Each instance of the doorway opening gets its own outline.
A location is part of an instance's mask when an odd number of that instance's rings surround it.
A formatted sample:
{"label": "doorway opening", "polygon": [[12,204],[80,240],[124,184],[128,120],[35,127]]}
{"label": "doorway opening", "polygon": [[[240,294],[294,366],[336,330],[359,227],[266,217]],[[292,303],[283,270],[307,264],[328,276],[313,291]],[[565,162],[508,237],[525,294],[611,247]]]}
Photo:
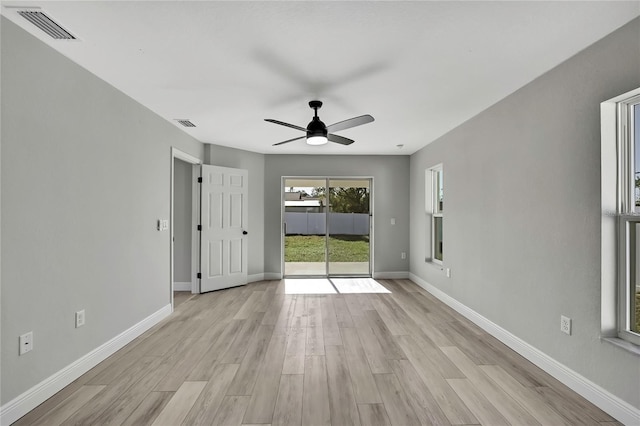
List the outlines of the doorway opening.
{"label": "doorway opening", "polygon": [[192,200],[192,165],[178,158],[174,158],[174,180],[173,221],[173,231],[172,240],[174,248],[173,267],[173,290],[183,292],[192,290],[192,213],[193,209]]}
{"label": "doorway opening", "polygon": [[283,230],[282,234],[283,256],[284,277],[371,277],[372,263],[372,178],[317,178],[285,177],[282,182],[282,200]]}
{"label": "doorway opening", "polygon": [[170,299],[172,307],[175,307],[174,291],[183,291],[197,294],[198,290],[197,275],[200,255],[199,250],[199,238],[197,234],[196,226],[199,220],[200,196],[198,188],[195,183],[197,178],[200,174],[199,167],[203,161],[175,148],[171,149],[171,184],[170,243]]}

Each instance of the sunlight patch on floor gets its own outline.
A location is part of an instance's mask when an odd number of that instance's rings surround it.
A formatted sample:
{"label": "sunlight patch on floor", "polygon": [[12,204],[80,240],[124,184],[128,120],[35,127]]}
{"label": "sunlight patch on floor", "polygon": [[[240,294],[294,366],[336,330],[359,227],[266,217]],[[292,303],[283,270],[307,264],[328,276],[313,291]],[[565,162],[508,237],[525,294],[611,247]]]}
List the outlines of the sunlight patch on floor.
{"label": "sunlight patch on floor", "polygon": [[328,279],[284,279],[285,289],[285,294],[336,294],[337,292]]}
{"label": "sunlight patch on floor", "polygon": [[333,278],[329,279],[323,278],[284,278],[285,294],[356,294],[379,293],[392,293],[387,288],[372,278]]}
{"label": "sunlight patch on floor", "polygon": [[331,281],[337,289],[339,293],[343,294],[364,293],[392,293],[378,282],[371,278],[332,278]]}

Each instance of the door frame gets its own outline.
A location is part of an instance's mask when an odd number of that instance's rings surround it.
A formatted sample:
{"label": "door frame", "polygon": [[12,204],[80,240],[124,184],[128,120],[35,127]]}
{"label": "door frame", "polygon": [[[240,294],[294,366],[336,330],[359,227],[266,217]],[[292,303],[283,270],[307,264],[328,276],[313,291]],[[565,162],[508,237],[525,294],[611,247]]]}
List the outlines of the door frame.
{"label": "door frame", "polygon": [[[369,277],[373,277],[374,267],[374,239],[375,241],[374,232],[375,228],[374,223],[375,219],[374,210],[374,176],[347,176],[343,175],[333,176],[308,176],[292,175],[290,176],[281,176],[280,192],[281,200],[280,241],[281,239],[281,277],[285,278],[285,224],[284,220],[285,214],[285,205],[284,184],[287,179],[294,179],[325,180],[326,185],[332,180],[369,180],[370,184],[369,191],[370,214],[369,245]],[[329,262],[328,253],[328,249],[325,249],[327,256],[325,260],[325,275],[289,276],[292,278],[328,278],[341,276],[343,275],[330,275],[328,266]],[[325,214],[325,226],[326,234],[325,247],[328,247],[328,235],[329,231],[328,224],[328,216]]]}
{"label": "door frame", "polygon": [[200,196],[197,179],[200,175],[200,166],[204,161],[175,147],[171,147],[171,163],[170,168],[171,172],[170,195],[170,291],[170,298],[172,309],[174,303],[173,299],[174,285],[174,201],[175,203],[174,188],[175,173],[174,169],[175,159],[179,159],[192,165],[192,224],[191,277],[191,293],[199,293],[199,285],[197,277],[199,262],[199,238],[197,228],[199,222]]}

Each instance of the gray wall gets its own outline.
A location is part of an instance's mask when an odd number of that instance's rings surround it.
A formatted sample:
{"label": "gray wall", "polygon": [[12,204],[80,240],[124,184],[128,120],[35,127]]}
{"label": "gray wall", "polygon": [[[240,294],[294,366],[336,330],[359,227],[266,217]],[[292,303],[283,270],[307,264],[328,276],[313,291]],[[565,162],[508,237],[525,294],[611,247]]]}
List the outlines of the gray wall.
{"label": "gray wall", "polygon": [[193,183],[192,173],[193,165],[175,158],[174,163],[174,217],[173,221],[174,239],[174,268],[173,273],[175,282],[191,282],[192,274],[192,261],[191,257],[192,243],[192,181]]}
{"label": "gray wall", "polygon": [[[600,340],[600,126],[599,103],[640,86],[640,20],[636,20],[590,47],[411,156],[411,272],[575,371],[636,407],[640,407],[639,370],[638,357]],[[425,261],[425,237],[428,224],[424,210],[424,169],[438,163],[444,163],[445,216],[444,222],[445,266],[452,269],[451,279]],[[573,336],[567,336],[559,331],[560,314],[573,318]]]}
{"label": "gray wall", "polygon": [[[1,226],[2,278],[1,337],[2,405],[170,303],[170,234],[156,230],[156,219],[170,216],[171,145],[202,159],[205,152],[201,144],[139,104],[2,18],[1,29],[2,142],[1,185],[2,209]],[[18,335],[33,330],[35,350],[18,358]],[[74,312],[86,309],[86,326],[74,329]]]}
{"label": "gray wall", "polygon": [[[408,260],[401,260],[400,252],[408,252],[409,244],[409,213],[406,207],[409,203],[409,156],[334,156],[312,155],[266,155],[265,177],[264,182],[265,204],[264,216],[265,230],[265,246],[270,248],[265,253],[265,272],[281,274],[281,206],[282,176],[313,176],[346,177],[350,176],[373,177],[374,264],[374,272],[408,272]],[[396,217],[396,225],[391,225],[389,220]]]}
{"label": "gray wall", "polygon": [[252,275],[260,275],[264,273],[264,251],[265,247],[264,226],[264,202],[265,198],[264,191],[265,155],[217,145],[206,145],[205,152],[206,164],[243,169],[248,170],[249,215],[248,220],[249,225],[248,230],[248,272],[250,280]]}

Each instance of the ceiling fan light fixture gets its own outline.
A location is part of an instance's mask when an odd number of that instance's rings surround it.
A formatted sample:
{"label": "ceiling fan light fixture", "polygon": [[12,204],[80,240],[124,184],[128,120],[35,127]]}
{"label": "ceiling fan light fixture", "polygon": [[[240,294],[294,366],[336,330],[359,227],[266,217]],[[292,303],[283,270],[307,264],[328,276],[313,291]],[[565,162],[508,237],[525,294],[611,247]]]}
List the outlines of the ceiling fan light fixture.
{"label": "ceiling fan light fixture", "polygon": [[326,125],[321,121],[317,115],[317,108],[321,105],[321,101],[312,101],[310,104],[315,111],[315,115],[312,120],[307,127],[307,137],[306,142],[310,145],[325,145],[328,141],[328,133]]}
{"label": "ceiling fan light fixture", "polygon": [[306,142],[309,145],[323,145],[329,142],[326,136],[322,135],[315,135],[313,136],[307,137]]}

